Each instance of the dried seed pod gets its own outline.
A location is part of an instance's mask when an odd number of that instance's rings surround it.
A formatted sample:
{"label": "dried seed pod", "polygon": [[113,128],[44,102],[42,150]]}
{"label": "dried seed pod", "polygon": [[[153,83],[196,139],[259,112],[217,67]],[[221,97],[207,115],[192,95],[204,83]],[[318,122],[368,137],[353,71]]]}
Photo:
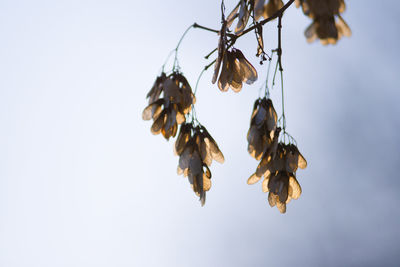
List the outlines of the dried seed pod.
{"label": "dried seed pod", "polygon": [[150,104],[158,100],[162,92],[163,88],[163,84],[166,78],[166,75],[163,71],[160,76],[156,78],[156,80],[154,83],[154,84],[149,92],[146,97],[147,98],[149,98],[149,104]]}
{"label": "dried seed pod", "polygon": [[264,7],[263,17],[266,18],[268,18],[275,14],[278,10],[282,8],[284,4],[282,0],[269,0],[267,4]]}
{"label": "dried seed pod", "polygon": [[195,97],[189,84],[185,77],[180,73],[174,72],[167,76],[163,73],[157,79],[148,95],[152,101],[143,111],[142,116],[143,120],[149,120],[153,118],[154,122],[151,128],[152,134],[157,134],[161,133],[167,140],[171,137],[175,137],[179,125],[186,121],[185,115],[189,113],[193,104],[195,103]]}
{"label": "dried seed pod", "polygon": [[232,49],[232,51],[227,50],[224,54],[221,72],[218,81],[218,86],[221,91],[228,91],[229,88],[236,92],[240,91],[242,87],[242,83],[245,82],[248,84],[252,84],[258,78],[257,72],[253,66],[249,63],[240,50],[236,49]]}
{"label": "dried seed pod", "polygon": [[314,20],[313,23],[304,31],[308,42],[314,42],[318,37],[323,45],[334,44],[343,36],[351,37],[351,31],[349,27],[340,15],[345,9],[345,4],[343,0],[329,0],[325,1],[315,0],[297,0],[296,3],[297,7],[301,6],[304,14]]}
{"label": "dried seed pod", "polygon": [[194,127],[192,123],[183,123],[181,126],[177,140],[175,144],[175,153],[180,156],[177,170],[178,174],[182,174],[187,177],[196,195],[200,197],[200,201],[204,206],[206,197],[206,191],[209,191],[211,187],[211,173],[209,167],[213,159],[223,163],[224,158],[215,141],[208,132],[204,126],[200,125]]}

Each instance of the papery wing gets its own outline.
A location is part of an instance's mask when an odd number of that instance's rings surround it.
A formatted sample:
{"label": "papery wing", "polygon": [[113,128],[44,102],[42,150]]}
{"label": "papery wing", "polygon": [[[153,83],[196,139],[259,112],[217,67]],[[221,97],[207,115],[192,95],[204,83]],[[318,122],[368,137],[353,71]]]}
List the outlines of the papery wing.
{"label": "papery wing", "polygon": [[270,178],[265,178],[262,183],[262,190],[265,194],[265,192],[269,192],[269,188],[268,187]]}
{"label": "papery wing", "polygon": [[283,214],[286,213],[286,203],[283,203],[279,201],[277,201],[276,205],[278,209],[280,212],[281,213]]}
{"label": "papery wing", "polygon": [[256,69],[253,66],[244,56],[242,52],[240,50],[236,49],[235,52],[236,58],[239,60],[240,64],[240,69],[243,74],[242,81],[245,82],[250,85],[251,84],[257,80],[258,76]]}
{"label": "papery wing", "polygon": [[204,127],[203,128],[204,133],[203,131],[205,137],[204,140],[209,148],[210,151],[212,155],[213,159],[220,163],[223,163],[224,161],[224,157],[217,144],[215,141]]}
{"label": "papery wing", "polygon": [[212,185],[211,179],[209,179],[204,173],[203,178],[203,185],[204,191],[209,191]]}
{"label": "papery wing", "polygon": [[268,157],[262,157],[261,161],[260,162],[257,167],[256,173],[258,176],[262,176],[269,168],[270,170],[271,165],[271,161],[272,157],[270,156]]}
{"label": "papery wing", "polygon": [[241,5],[240,7],[238,21],[237,25],[235,29],[235,34],[239,34],[244,30],[246,26],[250,16],[250,12],[247,8],[246,1],[242,0],[241,1]]}
{"label": "papery wing", "polygon": [[177,84],[177,81],[171,77],[168,77],[164,83],[164,98],[167,100],[169,100],[175,103],[181,103],[182,99],[182,95],[181,94],[180,89]]}
{"label": "papery wing", "polygon": [[268,131],[272,131],[276,129],[277,119],[277,114],[275,110],[272,102],[269,98],[266,102],[266,106],[267,112],[266,119],[267,129]]}
{"label": "papery wing", "polygon": [[268,197],[268,201],[270,206],[273,207],[276,205],[277,201],[277,196],[274,194],[270,192],[269,191]]}
{"label": "papery wing", "polygon": [[253,107],[251,118],[251,124],[250,122],[251,126],[254,122],[253,120],[257,113],[258,113],[258,109],[259,107],[260,101],[257,99],[254,104]]}
{"label": "papery wing", "polygon": [[230,86],[234,92],[239,92],[242,88],[242,81],[240,73],[240,69],[239,62],[240,61],[232,59],[232,78]]}
{"label": "papery wing", "polygon": [[161,111],[161,107],[164,102],[164,100],[162,99],[158,99],[158,100],[150,104],[143,110],[142,117],[143,120],[150,120],[150,119],[158,117]]}
{"label": "papery wing", "polygon": [[289,181],[290,197],[294,199],[298,199],[300,196],[302,192],[302,191],[301,187],[296,178],[295,178],[294,175],[290,176]]}
{"label": "papery wing", "polygon": [[191,142],[187,144],[186,144],[185,148],[181,155],[180,154],[179,163],[179,167],[185,174],[185,169],[186,171],[189,167],[189,165],[193,152],[193,146]]}
{"label": "papery wing", "polygon": [[290,145],[286,151],[285,158],[285,170],[290,173],[293,173],[297,171],[298,165],[298,152],[297,154],[295,150],[293,150],[292,145],[291,147]]}
{"label": "papery wing", "polygon": [[286,203],[287,197],[288,199],[288,194],[289,178],[286,174],[282,174],[280,179],[279,180],[279,191],[278,195],[279,197],[279,201],[282,203]]}
{"label": "papery wing", "polygon": [[316,29],[317,27],[317,22],[313,22],[312,24],[308,26],[304,33],[307,40],[307,42],[309,42],[310,43],[315,41],[317,37]]}
{"label": "papery wing", "polygon": [[261,178],[261,176],[257,176],[257,174],[256,173],[252,174],[249,178],[248,177],[247,184],[251,185],[257,183]]}
{"label": "papery wing", "polygon": [[196,175],[203,174],[203,165],[199,154],[197,150],[195,148],[194,151],[190,159],[189,164],[189,173],[193,174],[191,175]]}
{"label": "papery wing", "polygon": [[199,149],[201,156],[203,162],[208,166],[210,166],[212,163],[212,154],[204,139],[204,136],[202,135],[200,135],[201,139],[200,142]]}
{"label": "papery wing", "polygon": [[298,156],[298,167],[302,169],[305,169],[307,166],[307,162],[303,155],[297,150],[299,155]]}
{"label": "papery wing", "polygon": [[230,76],[231,76],[230,71],[230,65],[227,54],[230,52],[226,51],[223,59],[223,63],[220,76],[219,77],[218,82],[218,86],[220,90],[224,92],[228,91],[229,87],[228,81]]}
{"label": "papery wing", "polygon": [[264,7],[265,1],[266,0],[255,0],[254,6],[254,10],[255,20],[258,21],[259,19],[263,14]]}
{"label": "papery wing", "polygon": [[237,19],[238,15],[238,12],[240,4],[240,1],[236,6],[231,12],[226,19],[227,23],[226,27],[230,28],[232,24],[236,17]]}
{"label": "papery wing", "polygon": [[163,110],[156,120],[154,122],[151,128],[151,132],[155,135],[159,134],[161,131],[164,125],[166,117],[166,110]]}
{"label": "papery wing", "polygon": [[254,118],[254,124],[257,125],[258,128],[261,127],[265,120],[266,119],[267,111],[263,105],[260,105]]}
{"label": "papery wing", "polygon": [[154,102],[154,101],[158,100],[160,95],[161,95],[163,87],[163,83],[166,78],[166,77],[165,73],[163,73],[158,77],[157,77],[156,81],[155,81],[153,86],[149,92],[146,97],[149,98],[149,104]]}
{"label": "papery wing", "polygon": [[213,85],[217,80],[217,79],[221,65],[222,62],[225,57],[225,48],[226,50],[225,43],[225,38],[226,28],[227,26],[225,22],[224,22],[219,33],[220,35],[218,46],[218,54],[215,65],[214,66],[214,72],[212,80]]}
{"label": "papery wing", "polygon": [[174,149],[175,147],[175,153],[178,155],[180,155],[183,151],[186,145],[189,140],[191,132],[191,125],[189,124],[182,124],[180,130],[179,134],[175,143]]}
{"label": "papery wing", "polygon": [[176,126],[176,110],[172,109],[171,109],[169,113],[167,113],[167,118],[164,127],[165,133],[166,131],[166,136],[164,137],[168,138],[173,135],[174,129],[175,124]]}
{"label": "papery wing", "polygon": [[269,0],[269,1],[266,6],[265,4],[264,11],[264,18],[268,18],[275,14],[279,9],[283,7],[284,4],[283,4],[282,0]]}
{"label": "papery wing", "polygon": [[350,37],[352,34],[350,27],[348,25],[340,15],[338,15],[338,20],[336,22],[336,26],[338,30],[339,36],[340,38],[343,35],[347,37]]}

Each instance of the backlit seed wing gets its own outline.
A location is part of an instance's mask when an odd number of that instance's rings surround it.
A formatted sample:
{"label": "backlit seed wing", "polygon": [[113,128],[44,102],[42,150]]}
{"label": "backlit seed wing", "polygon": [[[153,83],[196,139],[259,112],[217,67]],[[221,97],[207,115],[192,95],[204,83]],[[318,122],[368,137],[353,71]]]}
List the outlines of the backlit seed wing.
{"label": "backlit seed wing", "polygon": [[298,199],[300,196],[302,192],[302,191],[301,187],[296,178],[292,175],[289,179],[289,187],[291,192],[290,197],[294,199]]}
{"label": "backlit seed wing", "polygon": [[286,204],[284,203],[279,202],[281,201],[277,201],[276,205],[278,209],[280,212],[281,213],[283,214],[286,213]]}
{"label": "backlit seed wing", "polygon": [[256,100],[253,106],[252,114],[251,116],[250,125],[252,125],[253,124],[253,120],[254,118],[258,112],[258,110],[260,102],[259,100]]}
{"label": "backlit seed wing", "polygon": [[189,161],[189,172],[193,175],[198,175],[203,173],[203,165],[199,154],[197,150],[194,150],[194,151]]}
{"label": "backlit seed wing", "polygon": [[242,79],[240,74],[240,70],[239,61],[235,60],[233,60],[232,63],[232,80],[230,86],[234,92],[239,92],[242,88]]}
{"label": "backlit seed wing", "polygon": [[288,198],[288,186],[289,179],[286,174],[282,174],[279,183],[279,189],[278,194],[279,198],[279,202],[284,203],[286,203],[287,198]]}
{"label": "backlit seed wing", "polygon": [[263,14],[264,7],[265,1],[266,0],[255,0],[254,7],[255,20],[258,21],[259,19]]}
{"label": "backlit seed wing", "polygon": [[257,174],[255,173],[249,177],[247,181],[247,184],[251,185],[257,183],[261,178],[261,176],[257,176]]}
{"label": "backlit seed wing", "polygon": [[224,56],[223,61],[222,70],[221,68],[221,73],[218,80],[218,86],[220,90],[224,92],[228,91],[229,87],[228,79],[231,74],[229,73],[230,71],[228,56],[227,55],[228,51],[227,51]]}
{"label": "backlit seed wing", "polygon": [[217,144],[215,141],[204,127],[203,128],[205,138],[204,140],[209,148],[212,155],[213,159],[220,163],[223,163],[224,161],[224,157]]}
{"label": "backlit seed wing", "polygon": [[307,166],[307,162],[304,157],[300,154],[299,153],[298,161],[298,165],[301,169],[305,169]]}
{"label": "backlit seed wing", "polygon": [[207,174],[203,174],[203,185],[204,191],[209,191],[211,188],[212,184],[211,179],[210,179],[205,175]]}
{"label": "backlit seed wing", "polygon": [[274,194],[270,192],[269,191],[268,197],[268,201],[270,206],[273,207],[277,204],[277,196]]}
{"label": "backlit seed wing", "polygon": [[174,149],[175,147],[175,152],[177,155],[181,155],[185,147],[189,140],[191,132],[191,125],[189,124],[182,124],[180,130],[180,132],[175,143]]}
{"label": "backlit seed wing", "polygon": [[262,183],[262,190],[265,194],[265,192],[269,192],[269,190],[268,186],[270,178],[266,179],[268,178],[265,178]]}
{"label": "backlit seed wing", "polygon": [[214,85],[217,80],[218,76],[221,65],[222,62],[225,57],[225,48],[226,50],[225,43],[225,38],[226,28],[227,26],[225,22],[224,22],[219,33],[220,35],[218,46],[218,54],[214,68],[214,72],[212,80],[212,82]]}
{"label": "backlit seed wing", "polygon": [[343,36],[350,37],[352,34],[350,27],[348,25],[340,15],[338,15],[338,20],[336,22],[336,26],[338,30],[339,36],[339,37],[343,35]]}
{"label": "backlit seed wing", "polygon": [[177,84],[177,81],[171,78],[168,78],[164,83],[164,98],[167,100],[169,100],[175,103],[180,103],[182,100],[182,96],[180,90],[180,89]]}
{"label": "backlit seed wing", "polygon": [[305,33],[304,33],[308,43],[314,42],[316,40],[317,36],[316,30],[318,26],[318,23],[316,22],[314,22],[306,28]]}
{"label": "backlit seed wing", "polygon": [[265,120],[266,119],[267,111],[263,105],[260,105],[255,116],[253,121],[255,125],[257,125],[258,127],[262,127],[261,126]]}
{"label": "backlit seed wing", "polygon": [[240,5],[240,1],[228,16],[226,19],[227,22],[226,27],[229,28],[230,28],[232,24],[236,17],[237,19],[238,15],[238,12]]}
{"label": "backlit seed wing", "polygon": [[143,120],[150,120],[150,119],[158,117],[161,111],[161,107],[164,102],[164,100],[162,99],[160,99],[155,102],[151,104],[150,104],[143,110],[142,117]]}
{"label": "backlit seed wing", "polygon": [[185,169],[186,171],[189,167],[189,163],[191,159],[193,152],[193,148],[192,144],[188,143],[185,147],[184,151],[183,152],[180,156],[179,161],[179,167],[185,174]]}
{"label": "backlit seed wing", "polygon": [[277,114],[273,106],[271,99],[268,99],[266,103],[267,111],[268,111],[266,117],[267,118],[266,121],[267,129],[268,131],[272,131],[276,129],[277,119]]}
{"label": "backlit seed wing", "polygon": [[164,125],[167,114],[166,115],[166,110],[163,110],[156,120],[154,122],[151,128],[151,132],[155,135],[159,134],[161,131]]}
{"label": "backlit seed wing", "polygon": [[247,8],[246,2],[245,0],[241,0],[240,8],[239,13],[238,21],[235,31],[236,34],[240,34],[245,28],[247,24],[250,14],[249,10]]}
{"label": "backlit seed wing", "polygon": [[160,95],[161,95],[163,88],[163,83],[166,78],[166,77],[165,73],[163,73],[158,77],[157,77],[156,81],[155,81],[153,86],[149,92],[146,97],[149,98],[149,104],[154,102],[154,101],[158,100]]}
{"label": "backlit seed wing", "polygon": [[171,109],[169,114],[168,115],[165,123],[164,128],[166,135],[164,136],[168,139],[172,135],[174,131],[174,127],[176,124],[176,110],[172,109]]}
{"label": "backlit seed wing", "polygon": [[283,4],[282,0],[269,0],[269,2],[264,7],[264,15],[263,13],[264,18],[268,18],[275,14],[278,10],[282,8],[284,4]]}
{"label": "backlit seed wing", "polygon": [[258,76],[256,69],[253,66],[244,56],[242,52],[240,50],[236,49],[236,53],[235,51],[236,57],[240,63],[240,69],[244,76],[242,78],[243,82],[245,82],[250,85],[251,84],[257,80]]}
{"label": "backlit seed wing", "polygon": [[210,166],[212,163],[212,156],[211,152],[204,139],[204,137],[203,135],[199,135],[200,140],[199,143],[199,149],[201,156],[202,161],[208,166]]}

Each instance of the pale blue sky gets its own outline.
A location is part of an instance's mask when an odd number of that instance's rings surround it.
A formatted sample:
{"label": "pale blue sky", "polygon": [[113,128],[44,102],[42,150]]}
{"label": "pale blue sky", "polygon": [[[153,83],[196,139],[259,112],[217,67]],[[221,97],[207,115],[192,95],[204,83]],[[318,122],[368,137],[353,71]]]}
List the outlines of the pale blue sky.
{"label": "pale blue sky", "polygon": [[[319,43],[307,44],[302,33],[310,22],[294,5],[287,12],[283,21],[283,39],[287,126],[309,163],[308,169],[296,173],[304,191],[299,200],[290,202],[285,216],[268,206],[266,194],[262,193],[260,184],[249,186],[245,183],[258,164],[247,152],[246,136],[252,106],[265,76],[265,67],[257,65],[253,35],[236,43],[259,71],[260,80],[254,86],[245,86],[240,93],[221,93],[211,82],[211,73],[206,73],[200,83],[196,108],[199,118],[219,144],[226,158],[225,164],[212,164],[213,185],[203,209],[190,188],[188,181],[176,174],[178,158],[173,155],[172,143],[150,133],[150,123],[141,120],[141,113],[147,102],[145,97],[169,51],[174,48],[184,30],[194,22],[217,29],[220,24],[220,1],[43,1],[1,1],[0,8],[0,267],[35,266],[347,266],[397,266],[400,261],[400,209],[399,183],[400,145],[399,67],[400,20],[398,16],[399,4],[392,1],[349,1],[344,17],[353,31],[353,36],[341,40],[337,46],[323,47]],[[214,34],[194,29],[183,41],[179,55],[182,69],[192,86],[206,61],[202,58],[217,45],[218,37]],[[276,26],[272,24],[265,29],[266,43],[270,49],[275,45]],[[279,112],[280,91],[275,90],[270,94]],[[225,1],[229,10],[235,1]]]}

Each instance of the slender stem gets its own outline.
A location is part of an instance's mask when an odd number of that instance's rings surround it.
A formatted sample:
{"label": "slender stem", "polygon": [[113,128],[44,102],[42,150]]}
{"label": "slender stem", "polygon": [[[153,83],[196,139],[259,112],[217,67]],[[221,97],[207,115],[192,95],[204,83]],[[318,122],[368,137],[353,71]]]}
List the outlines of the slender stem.
{"label": "slender stem", "polygon": [[195,22],[192,26],[195,28],[199,28],[205,30],[213,32],[218,34],[219,32],[220,31],[216,30],[203,26],[200,25],[196,23]]}
{"label": "slender stem", "polygon": [[196,84],[195,89],[193,94],[196,95],[196,94],[198,87],[199,82],[203,74],[207,69],[205,67],[201,72],[199,76],[198,77]]}
{"label": "slender stem", "polygon": [[284,106],[284,94],[283,77],[283,73],[284,72],[280,71],[281,77],[281,84],[282,100],[282,126],[283,132],[285,135],[286,131],[286,122]]}
{"label": "slender stem", "polygon": [[270,69],[272,61],[273,56],[275,51],[272,51],[271,56],[269,59],[267,74],[266,82],[265,87],[265,96],[268,96],[269,98],[268,80],[269,82]]}
{"label": "slender stem", "polygon": [[173,71],[177,65],[178,61],[177,59],[178,55],[178,50],[181,43],[189,30],[193,27],[194,27],[194,23],[193,25],[189,26],[185,31],[181,37],[175,49],[175,56],[174,58]]}
{"label": "slender stem", "polygon": [[172,50],[171,50],[166,59],[164,62],[164,64],[162,66],[162,72],[164,72],[165,65],[166,65],[171,56],[175,51],[175,49],[174,49]]}
{"label": "slender stem", "polygon": [[272,90],[275,84],[275,81],[276,75],[278,68],[278,60],[275,67],[275,68],[272,84],[272,88],[271,88]]}

